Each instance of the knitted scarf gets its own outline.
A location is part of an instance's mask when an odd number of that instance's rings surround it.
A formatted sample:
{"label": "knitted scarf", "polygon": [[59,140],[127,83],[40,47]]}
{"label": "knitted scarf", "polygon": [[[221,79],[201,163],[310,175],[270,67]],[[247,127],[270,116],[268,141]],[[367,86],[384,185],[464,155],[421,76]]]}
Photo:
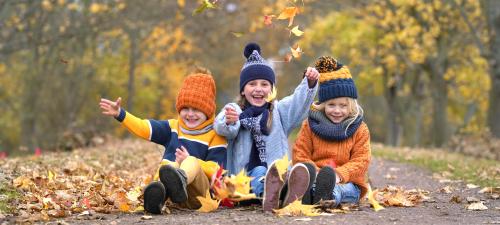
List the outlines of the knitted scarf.
{"label": "knitted scarf", "polygon": [[351,125],[347,129],[348,124],[345,120],[340,123],[334,123],[329,120],[323,112],[315,110],[310,110],[308,119],[309,125],[312,131],[321,138],[331,141],[341,141],[346,139],[352,136],[356,131],[361,124],[362,120],[362,116],[358,116]]}
{"label": "knitted scarf", "polygon": [[245,107],[244,111],[239,115],[240,124],[246,129],[250,131],[256,148],[259,154],[259,158],[262,163],[266,162],[265,142],[262,136],[270,134],[267,128],[267,122],[269,115],[269,103],[267,103],[260,107],[252,106],[250,105]]}

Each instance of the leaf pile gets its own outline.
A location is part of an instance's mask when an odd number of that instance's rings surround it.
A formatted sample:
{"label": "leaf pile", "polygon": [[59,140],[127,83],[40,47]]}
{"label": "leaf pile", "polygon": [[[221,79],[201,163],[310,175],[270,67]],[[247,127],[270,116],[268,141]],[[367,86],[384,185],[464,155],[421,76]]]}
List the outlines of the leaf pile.
{"label": "leaf pile", "polygon": [[36,221],[64,217],[88,211],[93,211],[102,213],[143,211],[142,191],[145,185],[149,183],[158,166],[158,162],[161,158],[161,150],[156,146],[146,142],[140,140],[136,141],[122,141],[94,149],[76,150],[70,153],[52,153],[30,158],[11,158],[2,162],[1,169],[12,178],[12,184],[22,196],[14,202],[15,214],[22,221]]}
{"label": "leaf pile", "polygon": [[417,189],[405,190],[400,187],[389,186],[379,190],[374,190],[372,194],[374,198],[377,202],[381,203],[385,206],[408,207],[413,207],[422,202],[423,200],[428,199],[429,192],[423,190]]}

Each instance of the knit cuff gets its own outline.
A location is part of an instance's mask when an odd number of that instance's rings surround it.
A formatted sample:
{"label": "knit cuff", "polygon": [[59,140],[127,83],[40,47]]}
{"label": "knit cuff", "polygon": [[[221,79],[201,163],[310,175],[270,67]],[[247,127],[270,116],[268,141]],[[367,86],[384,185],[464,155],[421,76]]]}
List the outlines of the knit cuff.
{"label": "knit cuff", "polygon": [[124,120],[126,115],[126,111],[124,109],[120,108],[120,112],[118,116],[114,118],[120,122],[124,122],[122,121]]}

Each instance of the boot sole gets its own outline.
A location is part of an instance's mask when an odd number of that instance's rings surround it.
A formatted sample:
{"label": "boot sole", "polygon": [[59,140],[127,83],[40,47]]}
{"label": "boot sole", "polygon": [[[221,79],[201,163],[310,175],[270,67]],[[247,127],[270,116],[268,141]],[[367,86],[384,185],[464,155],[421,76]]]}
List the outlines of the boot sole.
{"label": "boot sole", "polygon": [[310,163],[302,163],[307,167],[310,177],[308,188],[304,195],[302,199],[302,204],[309,205],[313,204],[312,203],[312,187],[316,180],[316,168],[314,164]]}
{"label": "boot sole", "polygon": [[165,189],[162,183],[156,181],[151,183],[145,188],[144,193],[144,207],[145,211],[146,211],[153,214],[161,214],[161,210],[162,210],[165,198]]}
{"label": "boot sole", "polygon": [[273,162],[266,173],[264,187],[263,204],[263,208],[264,212],[272,212],[273,209],[278,209],[279,207],[279,201],[280,193],[284,183],[283,179],[280,179],[280,176],[274,162]]}
{"label": "boot sole", "polygon": [[321,168],[318,174],[316,179],[316,183],[315,192],[313,196],[313,204],[317,203],[321,200],[332,200],[333,198],[333,189],[335,186],[336,180],[335,171],[330,166],[326,166],[326,167]]}
{"label": "boot sole", "polygon": [[183,179],[181,175],[177,170],[177,169],[169,165],[165,165],[167,166],[162,166],[160,169],[160,179],[163,184],[166,184],[167,189],[170,195],[170,199],[175,203],[182,203],[187,201],[187,194],[185,181]]}
{"label": "boot sole", "polygon": [[301,199],[308,189],[310,180],[310,176],[307,167],[303,164],[300,163],[293,166],[290,173],[289,178],[287,181],[288,185],[288,190],[283,203],[282,207],[285,207],[291,203],[297,200]]}

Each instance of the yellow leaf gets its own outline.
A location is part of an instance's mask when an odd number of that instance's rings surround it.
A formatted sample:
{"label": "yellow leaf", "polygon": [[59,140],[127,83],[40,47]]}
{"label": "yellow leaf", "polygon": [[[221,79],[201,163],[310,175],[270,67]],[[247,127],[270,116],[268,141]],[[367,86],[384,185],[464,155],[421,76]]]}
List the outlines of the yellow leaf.
{"label": "yellow leaf", "polygon": [[49,181],[51,181],[56,178],[55,172],[54,174],[52,171],[48,170],[48,177]]}
{"label": "yellow leaf", "polygon": [[128,192],[127,193],[126,195],[127,199],[133,202],[138,201],[138,199],[142,192],[140,187],[137,187],[132,190]]}
{"label": "yellow leaf", "polygon": [[228,197],[231,201],[235,201],[236,202],[246,200],[255,199],[256,197],[257,196],[253,193],[248,193],[244,194],[237,191],[236,191],[231,194],[232,195]]}
{"label": "yellow leaf", "polygon": [[285,19],[289,19],[289,25],[287,26],[291,26],[293,23],[294,18],[298,12],[298,8],[296,7],[287,7],[281,12],[277,19],[281,19],[281,20]]}
{"label": "yellow leaf", "polygon": [[185,4],[185,0],[177,0],[178,5],[180,8],[184,8]]}
{"label": "yellow leaf", "polygon": [[234,179],[232,179],[234,187],[235,187],[235,191],[238,192],[245,194],[248,194],[250,191],[250,182],[252,179],[251,177],[247,176],[245,170],[243,170],[235,176]]}
{"label": "yellow leaf", "polygon": [[299,30],[299,29],[298,27],[300,26],[295,26],[292,30],[291,28],[291,34],[292,32],[295,36],[299,37],[303,35],[304,33],[303,31]]}
{"label": "yellow leaf", "polygon": [[285,154],[282,159],[277,160],[275,164],[279,174],[280,175],[280,179],[283,181],[284,174],[285,174],[287,170],[290,163],[289,159],[287,154]]}
{"label": "yellow leaf", "polygon": [[208,0],[203,0],[202,4],[196,9],[194,10],[192,14],[193,16],[202,12],[207,9],[212,9],[216,8],[215,5]]}
{"label": "yellow leaf", "polygon": [[272,210],[279,216],[320,216],[319,209],[314,208],[317,206],[313,205],[303,205],[300,200],[297,200],[282,209]]}
{"label": "yellow leaf", "polygon": [[34,184],[32,180],[29,178],[23,175],[13,180],[13,183],[15,187],[25,190],[29,190],[32,185]]}
{"label": "yellow leaf", "polygon": [[238,38],[243,36],[245,34],[242,32],[231,32],[231,34],[232,34],[236,37]]}
{"label": "yellow leaf", "polygon": [[295,49],[291,47],[290,50],[291,48],[292,56],[295,58],[300,58],[301,54],[303,54],[303,51],[302,50],[298,45]]}
{"label": "yellow leaf", "polygon": [[207,191],[204,198],[199,196],[196,197],[200,202],[202,206],[197,210],[200,212],[210,212],[214,211],[218,208],[219,204],[220,201],[212,199],[208,190]]}
{"label": "yellow leaf", "polygon": [[380,210],[384,209],[384,207],[380,205],[376,199],[374,198],[375,194],[379,191],[375,190],[376,191],[372,192],[371,186],[368,186],[368,190],[367,194],[369,203],[370,203],[376,212]]}

